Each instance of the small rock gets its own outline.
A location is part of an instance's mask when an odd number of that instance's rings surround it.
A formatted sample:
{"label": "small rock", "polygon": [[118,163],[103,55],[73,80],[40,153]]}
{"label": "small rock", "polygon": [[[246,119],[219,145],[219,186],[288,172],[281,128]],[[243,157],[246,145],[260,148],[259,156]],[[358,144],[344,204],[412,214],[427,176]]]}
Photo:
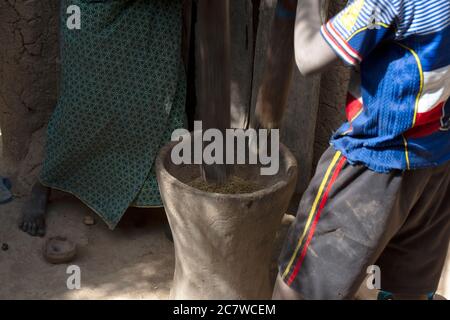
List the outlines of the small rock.
{"label": "small rock", "polygon": [[9,245],[7,243],[3,243],[1,247],[2,251],[7,251],[9,249]]}
{"label": "small rock", "polygon": [[91,216],[85,216],[83,221],[85,225],[91,226],[95,224],[96,223],[95,219]]}

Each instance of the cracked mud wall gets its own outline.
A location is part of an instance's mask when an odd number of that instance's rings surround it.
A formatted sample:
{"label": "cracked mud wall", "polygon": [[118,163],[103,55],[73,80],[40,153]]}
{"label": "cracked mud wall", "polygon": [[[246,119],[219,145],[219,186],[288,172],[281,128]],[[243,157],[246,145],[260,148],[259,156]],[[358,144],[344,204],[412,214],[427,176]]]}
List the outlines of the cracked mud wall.
{"label": "cracked mud wall", "polygon": [[15,183],[15,192],[19,194],[28,192],[31,185],[35,180],[41,164],[46,124],[56,103],[58,71],[58,11],[59,1],[49,0],[0,0],[0,127],[2,132],[4,165],[0,170],[1,173],[11,175]]}

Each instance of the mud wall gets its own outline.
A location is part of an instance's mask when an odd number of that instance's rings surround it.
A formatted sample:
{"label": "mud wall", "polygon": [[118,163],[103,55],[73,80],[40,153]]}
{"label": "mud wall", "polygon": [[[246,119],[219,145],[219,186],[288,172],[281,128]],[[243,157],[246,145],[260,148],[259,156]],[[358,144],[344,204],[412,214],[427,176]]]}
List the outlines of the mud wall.
{"label": "mud wall", "polygon": [[14,177],[16,193],[26,193],[37,175],[41,161],[45,129],[49,117],[56,103],[58,71],[58,40],[57,33],[58,1],[50,0],[1,0],[0,5],[0,126],[2,133],[4,162],[0,173],[7,173]]}

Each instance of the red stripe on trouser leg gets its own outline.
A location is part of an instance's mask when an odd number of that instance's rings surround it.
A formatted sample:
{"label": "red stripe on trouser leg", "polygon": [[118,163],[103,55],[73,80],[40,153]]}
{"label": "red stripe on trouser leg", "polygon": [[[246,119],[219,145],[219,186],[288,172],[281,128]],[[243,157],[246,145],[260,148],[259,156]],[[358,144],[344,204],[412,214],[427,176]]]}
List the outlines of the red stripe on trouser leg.
{"label": "red stripe on trouser leg", "polygon": [[307,239],[298,261],[297,262],[293,272],[290,277],[287,284],[290,286],[295,279],[297,275],[306,256],[307,251],[310,243],[312,239],[323,209],[328,201],[328,197],[332,187],[337,179],[346,161],[344,156],[339,162],[332,177],[328,186],[325,192],[321,202],[315,218],[312,225]]}

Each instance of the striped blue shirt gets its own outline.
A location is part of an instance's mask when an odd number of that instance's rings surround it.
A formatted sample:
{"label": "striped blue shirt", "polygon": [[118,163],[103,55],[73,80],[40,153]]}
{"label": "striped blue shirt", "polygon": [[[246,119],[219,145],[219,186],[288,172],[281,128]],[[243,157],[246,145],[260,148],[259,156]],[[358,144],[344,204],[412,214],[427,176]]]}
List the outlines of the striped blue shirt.
{"label": "striped blue shirt", "polygon": [[344,62],[351,66],[355,66],[348,93],[346,109],[347,121],[332,137],[331,144],[346,155],[350,162],[362,164],[378,172],[388,172],[394,169],[407,170],[437,166],[450,160],[450,0],[351,0],[344,9],[321,28],[322,36]]}

